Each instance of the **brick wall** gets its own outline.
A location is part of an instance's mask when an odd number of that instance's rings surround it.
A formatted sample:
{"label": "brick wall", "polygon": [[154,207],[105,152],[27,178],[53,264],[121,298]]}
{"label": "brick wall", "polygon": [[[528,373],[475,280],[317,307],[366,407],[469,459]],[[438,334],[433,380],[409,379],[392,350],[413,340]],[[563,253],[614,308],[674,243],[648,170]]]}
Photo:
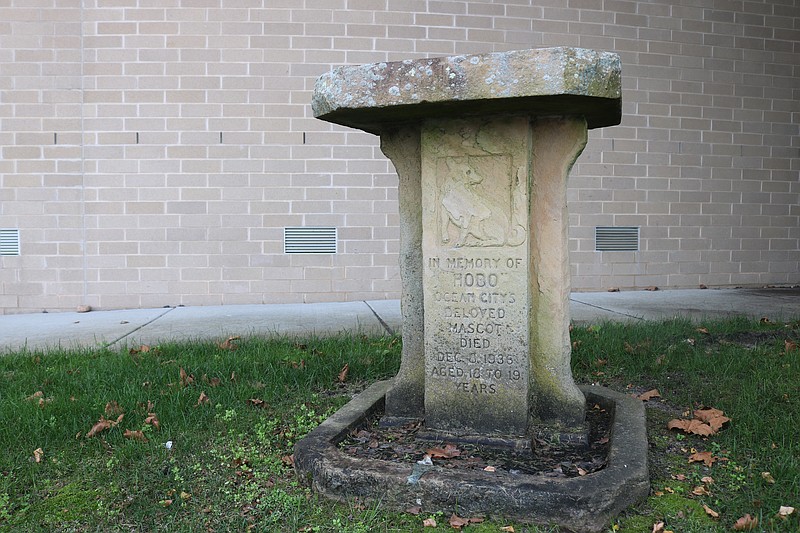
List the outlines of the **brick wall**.
{"label": "brick wall", "polygon": [[[398,294],[396,177],[373,136],[313,120],[308,102],[315,77],[339,64],[565,45],[616,51],[622,56],[624,83],[623,124],[591,133],[589,145],[573,170],[570,191],[573,285],[576,289],[761,285],[800,283],[800,103],[800,7],[793,1],[694,0],[686,5],[620,0],[477,1],[395,0],[44,0],[33,3],[11,1],[0,6],[0,228],[20,228],[22,255],[0,257],[0,309],[7,312],[71,309],[80,304],[108,308],[397,298]],[[282,241],[284,226],[334,226],[340,229],[338,255],[284,255]],[[640,226],[639,252],[594,252],[594,226]]]}

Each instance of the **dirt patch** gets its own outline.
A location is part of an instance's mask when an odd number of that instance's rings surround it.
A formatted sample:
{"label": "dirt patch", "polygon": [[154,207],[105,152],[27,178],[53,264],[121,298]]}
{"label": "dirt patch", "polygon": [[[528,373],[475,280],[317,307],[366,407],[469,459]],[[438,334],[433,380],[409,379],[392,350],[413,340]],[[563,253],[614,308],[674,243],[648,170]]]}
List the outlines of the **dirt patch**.
{"label": "dirt patch", "polygon": [[381,414],[373,416],[363,425],[354,429],[339,445],[342,452],[353,457],[381,460],[412,465],[429,457],[433,464],[450,469],[485,470],[502,470],[514,474],[539,475],[549,477],[577,477],[603,469],[607,462],[612,414],[596,405],[587,408],[587,422],[589,430],[589,445],[581,447],[536,439],[532,440],[532,450],[516,451],[474,444],[424,440],[418,439],[417,434],[422,426],[421,422],[413,422],[399,427],[383,428],[378,425]]}

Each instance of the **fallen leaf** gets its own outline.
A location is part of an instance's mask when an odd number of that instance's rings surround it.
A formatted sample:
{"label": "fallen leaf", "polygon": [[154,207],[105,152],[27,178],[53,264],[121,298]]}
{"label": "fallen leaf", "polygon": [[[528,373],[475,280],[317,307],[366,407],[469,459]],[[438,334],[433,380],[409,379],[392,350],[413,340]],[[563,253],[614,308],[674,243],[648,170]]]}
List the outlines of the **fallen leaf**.
{"label": "fallen leaf", "polygon": [[[760,320],[761,323],[771,323],[771,320],[767,317],[761,317]],[[748,516],[750,515],[745,515]]]}
{"label": "fallen leaf", "polygon": [[500,531],[507,533],[515,533],[513,526],[504,526],[500,528]]}
{"label": "fallen leaf", "polygon": [[761,477],[765,480],[765,482],[769,484],[773,484],[775,483],[775,479],[774,478],[769,471],[766,471],[761,473]]}
{"label": "fallen leaf", "polygon": [[707,515],[714,519],[719,518],[719,513],[718,513],[709,507],[707,505],[703,504],[703,508]]}
{"label": "fallen leaf", "polygon": [[32,401],[34,400],[38,400],[42,398],[43,398],[44,394],[42,391],[36,391],[36,392],[26,398],[26,400]]}
{"label": "fallen leaf", "polygon": [[337,378],[340,383],[344,383],[347,379],[349,371],[349,363],[345,363],[345,364],[340,371],[337,377]]}
{"label": "fallen leaf", "polygon": [[185,501],[191,499],[191,494],[183,491],[181,491],[180,496],[181,499]]}
{"label": "fallen leaf", "polygon": [[703,462],[706,466],[711,467],[717,459],[713,457],[712,452],[708,451],[703,452],[696,452],[692,454],[689,458],[689,463],[698,462]]}
{"label": "fallen leaf", "polygon": [[37,448],[37,449],[33,451],[33,459],[36,463],[40,463],[43,457],[44,453],[42,448]]}
{"label": "fallen leaf", "polygon": [[667,429],[680,429],[686,433],[704,436],[709,436],[716,433],[711,426],[696,419],[689,420],[679,419],[672,419],[667,424]]}
{"label": "fallen leaf", "polygon": [[674,476],[671,477],[679,481],[684,481],[686,480],[686,476],[683,474],[678,474]]}
{"label": "fallen leaf", "polygon": [[708,289],[708,288],[705,284],[701,284],[697,287],[700,289]]}
{"label": "fallen leaf", "polygon": [[115,421],[110,420],[101,415],[99,420],[92,427],[88,433],[87,431],[86,437],[90,438],[95,436],[101,432],[106,430],[117,425],[121,421],[125,414],[120,414]]}
{"label": "fallen leaf", "polygon": [[456,529],[460,529],[465,526],[469,525],[470,521],[467,519],[461,518],[454,514],[452,514],[449,520],[449,524],[452,528]]}
{"label": "fallen leaf", "polygon": [[496,467],[489,465],[490,466],[486,466],[483,470],[487,472],[494,472],[496,471]]}
{"label": "fallen leaf", "polygon": [[286,455],[281,457],[281,460],[285,465],[293,467],[294,465],[294,454],[290,454],[292,455]]}
{"label": "fallen leaf", "polygon": [[421,507],[419,506],[414,506],[414,507],[407,508],[405,512],[409,514],[416,515],[414,516],[419,515],[421,511]]}
{"label": "fallen leaf", "polygon": [[743,516],[736,521],[733,527],[734,530],[739,531],[748,531],[752,530],[756,528],[758,524],[758,519],[753,517],[748,513]]}
{"label": "fallen leaf", "polygon": [[433,527],[433,528],[437,527],[437,523],[433,517],[431,517],[424,520],[423,521],[423,527]]}
{"label": "fallen leaf", "polygon": [[651,390],[643,393],[637,396],[638,399],[644,401],[648,401],[653,398],[659,397],[660,399],[660,394],[658,390],[657,389],[653,389]]}
{"label": "fallen leaf", "polygon": [[141,430],[137,430],[135,431],[128,429],[124,431],[123,437],[134,440],[146,443],[148,440]]}
{"label": "fallen leaf", "polygon": [[607,289],[607,292],[620,292],[620,289],[617,287],[611,287]]}
{"label": "fallen leaf", "polygon": [[692,494],[696,495],[697,496],[706,496],[710,495],[710,493],[704,485],[699,485],[692,490]]}
{"label": "fallen leaf", "polygon": [[700,328],[696,328],[696,331],[700,333],[708,335],[710,334],[708,329],[703,327],[698,327]]}
{"label": "fallen leaf", "polygon": [[182,387],[186,387],[194,382],[194,378],[193,375],[188,375],[186,371],[181,367],[180,368],[180,383]]}
{"label": "fallen leaf", "polygon": [[256,398],[251,398],[247,400],[247,403],[254,407],[261,408],[265,408],[268,406],[266,402],[264,400]]}
{"label": "fallen leaf", "polygon": [[170,506],[173,502],[173,500],[171,499],[165,499],[160,502],[162,506],[166,507]]}
{"label": "fallen leaf", "polygon": [[445,444],[443,448],[432,448],[427,450],[427,454],[432,458],[445,458],[447,459],[457,457],[461,455],[461,451],[455,446],[451,444]]}
{"label": "fallen leaf", "polygon": [[104,411],[107,416],[112,416],[117,415],[125,411],[123,410],[116,401],[111,401],[106,404]]}
{"label": "fallen leaf", "polygon": [[652,528],[652,532],[650,533],[664,533],[665,529],[665,523],[662,521],[655,523]]}
{"label": "fallen leaf", "polygon": [[230,350],[232,351],[237,349],[238,347],[237,341],[241,340],[239,336],[230,336],[224,341],[218,344],[219,347],[224,350]]}
{"label": "fallen leaf", "polygon": [[794,507],[786,506],[780,506],[778,513],[778,516],[785,519],[787,517],[791,515],[795,512],[795,508]]}
{"label": "fallen leaf", "polygon": [[147,417],[145,418],[144,423],[144,424],[149,425],[151,425],[157,429],[160,429],[160,422],[156,414],[157,413],[149,412]]}
{"label": "fallen leaf", "polygon": [[656,286],[649,286],[644,289],[646,291],[657,291],[660,289]]}
{"label": "fallen leaf", "polygon": [[790,351],[794,351],[798,350],[798,345],[796,342],[788,341],[790,340],[785,340],[785,352],[788,354]]}
{"label": "fallen leaf", "polygon": [[210,400],[203,390],[202,391],[197,401],[196,406],[199,406],[203,404],[207,404],[210,403]]}
{"label": "fallen leaf", "polygon": [[703,476],[700,481],[706,484],[712,484],[714,483],[714,479],[712,477],[708,476]]}

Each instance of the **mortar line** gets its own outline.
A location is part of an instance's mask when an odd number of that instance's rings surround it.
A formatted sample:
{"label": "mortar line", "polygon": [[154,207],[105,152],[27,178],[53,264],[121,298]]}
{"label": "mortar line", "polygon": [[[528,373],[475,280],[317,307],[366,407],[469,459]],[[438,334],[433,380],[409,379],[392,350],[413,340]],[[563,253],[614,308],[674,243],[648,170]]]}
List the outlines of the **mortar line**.
{"label": "mortar line", "polygon": [[372,312],[373,314],[390,336],[394,336],[396,334],[393,330],[381,317],[375,310],[367,301],[362,301]]}

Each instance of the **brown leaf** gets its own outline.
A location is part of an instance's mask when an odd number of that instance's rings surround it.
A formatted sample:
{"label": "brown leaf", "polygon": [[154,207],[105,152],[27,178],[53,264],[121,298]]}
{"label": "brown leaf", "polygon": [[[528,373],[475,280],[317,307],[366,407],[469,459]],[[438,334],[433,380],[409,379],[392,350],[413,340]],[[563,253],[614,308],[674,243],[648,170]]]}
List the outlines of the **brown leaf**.
{"label": "brown leaf", "polygon": [[667,424],[667,429],[679,429],[689,434],[694,434],[704,436],[711,436],[717,432],[710,426],[696,419],[689,420],[681,419],[672,419]]}
{"label": "brown leaf", "polygon": [[194,376],[192,375],[188,375],[186,371],[181,367],[180,368],[180,383],[182,387],[186,387],[194,382]]}
{"label": "brown leaf", "polygon": [[719,518],[719,513],[716,512],[712,509],[706,505],[704,503],[703,508],[707,515],[714,519]]}
{"label": "brown leaf", "polygon": [[483,470],[487,472],[496,472],[496,467],[489,465],[490,466],[486,466]]}
{"label": "brown leaf", "polygon": [[281,461],[286,465],[292,467],[294,466],[294,454],[290,454],[292,455],[286,455],[281,457]]}
{"label": "brown leaf", "polygon": [[41,399],[44,397],[44,393],[41,391],[36,391],[36,392],[26,398],[26,400],[32,401]]}
{"label": "brown leaf", "polygon": [[421,507],[419,506],[414,506],[414,507],[407,508],[405,512],[409,514],[416,515],[414,516],[419,515],[421,511]]}
{"label": "brown leaf", "polygon": [[124,412],[123,410],[116,401],[111,401],[106,404],[104,411],[106,416],[112,416],[117,415]]}
{"label": "brown leaf", "polygon": [[695,418],[707,423],[713,429],[714,433],[718,432],[724,424],[731,421],[731,419],[725,416],[721,410],[710,408],[711,409],[697,410],[693,413]]}
{"label": "brown leaf", "polygon": [[700,289],[708,289],[708,288],[705,284],[701,284],[697,287]]}
{"label": "brown leaf", "polygon": [[657,291],[660,289],[656,286],[649,286],[644,289],[646,291]]}
{"label": "brown leaf", "polygon": [[344,383],[347,379],[349,371],[349,363],[346,363],[342,368],[339,373],[337,377],[337,378],[340,383]]}
{"label": "brown leaf", "polygon": [[609,287],[607,290],[607,292],[620,292],[620,289],[617,287]]}
{"label": "brown leaf", "polygon": [[513,526],[504,526],[500,528],[501,533],[502,532],[509,533],[515,533]]}
{"label": "brown leaf", "polygon": [[101,415],[99,420],[92,427],[86,435],[87,439],[95,436],[101,432],[106,430],[112,427],[112,421],[105,419],[105,417]]}
{"label": "brown leaf", "polygon": [[697,332],[708,335],[710,334],[708,329],[703,327],[698,327],[696,330]]}
{"label": "brown leaf", "polygon": [[780,506],[778,513],[777,512],[778,516],[784,519],[789,516],[793,514],[795,512],[795,508],[794,507],[786,506]]}
{"label": "brown leaf", "polygon": [[43,459],[44,453],[42,448],[37,448],[37,449],[33,451],[33,459],[36,463],[40,463]]}
{"label": "brown leaf", "polygon": [[706,466],[711,467],[716,460],[716,459],[709,450],[704,452],[696,452],[692,454],[689,458],[689,463],[696,462],[703,462]]}
{"label": "brown leaf", "polygon": [[795,351],[798,350],[798,344],[795,342],[791,341],[787,339],[787,340],[783,341],[785,342],[785,351],[787,354],[791,351]]}
{"label": "brown leaf", "polygon": [[424,520],[423,521],[423,527],[433,527],[433,528],[437,527],[437,523],[433,517],[431,517]]}
{"label": "brown leaf", "polygon": [[457,457],[461,455],[461,451],[455,446],[451,444],[445,444],[443,448],[432,448],[425,452],[433,458],[445,458],[447,459]]}
{"label": "brown leaf", "polygon": [[737,531],[748,531],[752,530],[756,528],[758,524],[758,519],[752,516],[748,513],[738,519],[734,524],[733,529]]}
{"label": "brown leaf", "polygon": [[266,408],[268,405],[264,400],[256,398],[251,398],[247,400],[247,403],[254,407],[261,408]]}
{"label": "brown leaf", "polygon": [[465,519],[458,516],[454,514],[452,514],[449,520],[450,526],[455,529],[460,529],[465,526],[466,526],[470,523],[469,519]]}
{"label": "brown leaf", "polygon": [[653,398],[659,397],[660,399],[660,394],[658,390],[659,389],[653,389],[649,391],[647,391],[637,396],[638,399],[644,401],[648,401]]}
{"label": "brown leaf", "polygon": [[218,344],[219,348],[226,350],[230,350],[232,351],[237,349],[238,347],[237,341],[241,340],[239,336],[230,336],[224,341]]}
{"label": "brown leaf", "polygon": [[696,495],[697,496],[706,496],[710,495],[710,493],[704,485],[699,485],[692,490],[692,494]]}
{"label": "brown leaf", "polygon": [[196,406],[199,406],[203,404],[207,404],[210,403],[210,400],[203,390],[202,391],[197,401]]}
{"label": "brown leaf", "polygon": [[124,431],[123,437],[134,440],[146,443],[148,440],[141,430],[132,430],[128,429]]}
{"label": "brown leaf", "polygon": [[151,425],[157,429],[160,429],[160,422],[155,412],[149,412],[147,417],[145,419],[143,423],[147,425]]}
{"label": "brown leaf", "polygon": [[775,479],[774,478],[769,471],[766,471],[761,473],[762,478],[764,479],[766,483],[770,484],[774,484],[775,483]]}
{"label": "brown leaf", "polygon": [[706,484],[712,484],[715,482],[713,478],[710,476],[703,476],[700,481]]}
{"label": "brown leaf", "polygon": [[655,523],[652,528],[652,532],[650,533],[664,533],[665,529],[665,523],[662,521]]}

